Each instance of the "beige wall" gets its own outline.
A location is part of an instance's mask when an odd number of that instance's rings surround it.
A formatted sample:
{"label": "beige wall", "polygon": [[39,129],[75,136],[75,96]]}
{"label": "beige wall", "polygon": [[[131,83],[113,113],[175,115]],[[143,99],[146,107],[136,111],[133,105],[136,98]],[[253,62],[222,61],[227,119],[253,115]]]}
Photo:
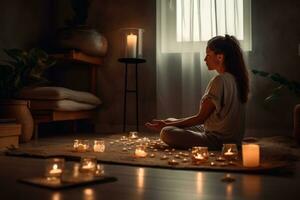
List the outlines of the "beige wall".
{"label": "beige wall", "polygon": [[[296,80],[300,82],[300,57],[298,54],[298,46],[300,43],[300,1],[296,0],[289,0],[285,1],[275,0],[271,1],[265,0],[252,0],[252,25],[253,49],[250,55],[250,67],[275,73],[276,72],[292,80]],[[262,105],[263,98],[267,95],[276,84],[273,83],[260,77],[252,77],[252,96],[248,107],[247,124],[247,129],[249,129],[249,133],[262,134],[266,135],[275,134],[289,135],[292,131],[293,121],[293,108],[296,103],[300,103],[299,99],[293,97],[291,93],[285,91],[283,97],[269,105],[269,109],[265,109]]]}
{"label": "beige wall", "polygon": [[[156,88],[155,41],[155,28],[156,5],[154,0],[131,0],[127,1],[121,0],[96,0],[91,6],[90,14],[88,22],[95,27],[106,36],[109,42],[108,54],[105,60],[105,65],[100,68],[98,75],[99,79],[98,86],[98,93],[104,102],[98,114],[98,130],[118,131],[122,131],[123,114],[124,70],[124,64],[117,61],[120,56],[121,49],[120,40],[121,39],[119,29],[126,27],[136,27],[145,29],[144,37],[143,50],[144,57],[148,61],[144,64],[139,64],[138,68],[139,78],[139,110],[140,127],[143,128],[143,124],[147,121],[155,117],[156,113],[156,96],[155,92]],[[127,112],[128,126],[133,126],[131,130],[135,130],[135,98],[133,94],[129,94]],[[129,86],[134,87],[135,74],[132,66],[129,71]]]}

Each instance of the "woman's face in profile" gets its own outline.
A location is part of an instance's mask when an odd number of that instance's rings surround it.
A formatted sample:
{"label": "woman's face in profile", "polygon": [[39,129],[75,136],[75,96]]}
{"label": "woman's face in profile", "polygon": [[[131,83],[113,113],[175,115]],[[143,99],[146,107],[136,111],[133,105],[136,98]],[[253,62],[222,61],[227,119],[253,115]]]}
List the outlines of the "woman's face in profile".
{"label": "woman's face in profile", "polygon": [[208,70],[213,70],[218,69],[216,68],[220,65],[220,61],[218,59],[217,54],[208,47],[206,49],[206,56],[204,60],[205,61],[207,66],[208,66]]}

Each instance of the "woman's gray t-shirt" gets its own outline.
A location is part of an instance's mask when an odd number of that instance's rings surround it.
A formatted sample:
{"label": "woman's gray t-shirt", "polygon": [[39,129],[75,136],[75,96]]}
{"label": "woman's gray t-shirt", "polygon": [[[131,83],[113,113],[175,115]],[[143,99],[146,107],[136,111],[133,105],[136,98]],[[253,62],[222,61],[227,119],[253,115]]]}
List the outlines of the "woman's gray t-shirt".
{"label": "woman's gray t-shirt", "polygon": [[234,76],[227,72],[215,76],[209,83],[206,89],[204,96],[202,97],[202,101],[208,98],[212,101],[216,108],[215,110],[204,123],[205,132],[211,132],[222,138],[224,141],[241,142],[244,135],[245,129],[245,104],[240,101],[236,82]]}

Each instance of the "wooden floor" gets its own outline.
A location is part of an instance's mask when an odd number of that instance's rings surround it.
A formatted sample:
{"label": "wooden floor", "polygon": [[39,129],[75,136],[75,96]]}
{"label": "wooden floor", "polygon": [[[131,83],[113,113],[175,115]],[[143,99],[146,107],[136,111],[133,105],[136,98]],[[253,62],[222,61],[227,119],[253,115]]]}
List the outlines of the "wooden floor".
{"label": "wooden floor", "polygon": [[[167,199],[172,200],[209,199],[213,200],[226,199],[281,199],[285,200],[294,199],[300,199],[300,162],[297,162],[292,168],[271,174],[258,175],[250,174],[231,173],[230,175],[237,180],[232,183],[227,183],[221,182],[221,178],[227,174],[223,172],[192,171],[178,170],[173,170],[154,168],[145,168],[120,165],[114,165],[104,164],[105,174],[116,177],[118,181],[103,184],[99,184],[54,191],[20,183],[17,180],[21,178],[38,176],[43,174],[45,160],[41,159],[14,157],[10,157],[0,154],[0,200],[22,199],[55,200],[64,200],[69,199],[74,200],[78,199],[93,200],[103,200],[118,199],[126,200],[149,199]],[[54,137],[41,139],[37,143],[46,143],[72,141],[73,137]],[[34,142],[26,145],[34,145]],[[73,164],[69,160],[68,165]]]}

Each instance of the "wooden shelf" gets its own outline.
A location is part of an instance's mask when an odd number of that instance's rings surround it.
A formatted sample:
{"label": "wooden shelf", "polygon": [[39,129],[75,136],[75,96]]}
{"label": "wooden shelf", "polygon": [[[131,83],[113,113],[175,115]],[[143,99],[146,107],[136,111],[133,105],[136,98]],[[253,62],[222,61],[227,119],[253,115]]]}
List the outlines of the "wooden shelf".
{"label": "wooden shelf", "polygon": [[57,59],[70,62],[76,62],[83,63],[91,65],[95,65],[99,66],[103,64],[103,59],[102,57],[98,57],[90,56],[78,51],[73,50],[67,53],[56,54],[50,55]]}
{"label": "wooden shelf", "polygon": [[[38,125],[41,123],[46,123],[56,121],[76,120],[85,119],[93,119],[96,113],[96,109],[92,110],[74,111],[67,111],[45,110],[31,110],[35,125],[35,138],[37,138],[38,130]],[[49,55],[56,59],[60,62],[74,63],[78,63],[91,68],[90,79],[90,92],[94,94],[96,93],[97,77],[97,67],[102,66],[103,64],[103,57],[96,57],[90,56],[78,51],[73,50],[66,53],[53,54]]]}
{"label": "wooden shelf", "polygon": [[73,111],[65,111],[45,110],[40,110],[34,111],[33,109],[32,113],[35,123],[44,123],[48,122],[57,121],[73,120],[86,119],[93,118],[95,115],[96,111],[94,110]]}

